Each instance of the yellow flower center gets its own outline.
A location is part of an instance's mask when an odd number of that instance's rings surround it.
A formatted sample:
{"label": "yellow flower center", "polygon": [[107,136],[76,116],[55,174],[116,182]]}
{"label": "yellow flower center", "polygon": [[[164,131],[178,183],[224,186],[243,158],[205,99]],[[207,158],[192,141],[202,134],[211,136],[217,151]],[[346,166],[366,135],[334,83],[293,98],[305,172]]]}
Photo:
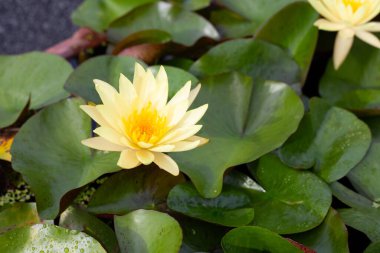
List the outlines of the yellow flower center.
{"label": "yellow flower center", "polygon": [[159,114],[156,108],[152,107],[151,103],[149,103],[140,111],[136,110],[124,121],[126,132],[130,139],[135,143],[143,142],[151,144],[155,144],[167,133],[168,129],[167,122],[167,118]]}
{"label": "yellow flower center", "polygon": [[366,0],[343,0],[344,5],[349,6],[351,6],[353,12],[355,12],[363,5]]}

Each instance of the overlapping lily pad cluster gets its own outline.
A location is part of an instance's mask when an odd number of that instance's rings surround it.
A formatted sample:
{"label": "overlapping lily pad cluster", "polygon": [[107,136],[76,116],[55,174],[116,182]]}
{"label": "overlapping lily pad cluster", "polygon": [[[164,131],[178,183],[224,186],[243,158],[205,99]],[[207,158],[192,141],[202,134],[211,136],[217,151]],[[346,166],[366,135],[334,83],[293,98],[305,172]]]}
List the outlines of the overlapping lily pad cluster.
{"label": "overlapping lily pad cluster", "polygon": [[[336,20],[321,21],[315,1],[275,0],[205,0],[183,1],[85,0],[71,16],[74,23],[106,35],[108,43],[99,45],[96,56],[84,51],[72,60],[78,63],[75,69],[63,57],[40,52],[35,52],[14,56],[0,56],[0,159],[0,191],[5,194],[12,186],[12,177],[22,176],[33,194],[22,202],[4,205],[0,213],[0,252],[127,252],[131,253],[244,252],[349,252],[348,235],[352,232],[363,233],[369,238],[368,242],[354,242],[351,251],[380,252],[380,165],[379,161],[380,125],[380,50],[357,40],[339,69],[335,70],[332,58],[334,33],[320,32],[316,26]],[[326,1],[322,4],[336,3],[347,5],[359,5],[366,1]],[[355,34],[368,43],[369,37],[359,32]]]}

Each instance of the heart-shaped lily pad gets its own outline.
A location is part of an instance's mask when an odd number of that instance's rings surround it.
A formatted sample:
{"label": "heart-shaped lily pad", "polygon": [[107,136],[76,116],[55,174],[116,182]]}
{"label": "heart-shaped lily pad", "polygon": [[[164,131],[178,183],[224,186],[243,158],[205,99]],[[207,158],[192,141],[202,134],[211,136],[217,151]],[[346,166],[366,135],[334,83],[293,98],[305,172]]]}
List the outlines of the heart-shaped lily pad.
{"label": "heart-shaped lily pad", "polygon": [[257,167],[252,167],[251,170],[254,174],[257,181],[266,191],[262,193],[257,193],[251,198],[255,209],[255,215],[254,224],[258,226],[264,227],[281,234],[288,234],[302,232],[309,230],[319,225],[324,219],[330,207],[332,199],[331,193],[329,187],[313,173],[305,171],[295,170],[282,163],[275,155],[270,154],[260,158]]}
{"label": "heart-shaped lily pad", "polygon": [[111,42],[116,42],[120,41],[129,35],[140,31],[153,29],[162,30],[170,34],[174,42],[189,46],[193,44],[202,37],[207,37],[215,39],[219,38],[218,32],[215,29],[208,21],[201,16],[193,12],[187,10],[175,5],[161,1],[160,2],[154,3],[138,8],[118,19],[110,25],[108,32],[108,37]]}
{"label": "heart-shaped lily pad", "polygon": [[15,139],[11,151],[13,158],[13,166],[16,171],[20,172],[31,187],[36,196],[37,205],[39,213],[44,219],[53,219],[57,216],[61,197],[70,190],[80,187],[94,180],[103,174],[113,172],[121,169],[116,166],[118,154],[114,153],[94,152],[87,147],[81,144],[81,140],[89,138],[91,134],[91,120],[78,106],[84,102],[79,99],[68,99],[47,108],[30,118],[21,128]]}
{"label": "heart-shaped lily pad", "polygon": [[305,115],[297,132],[289,138],[280,151],[281,159],[287,164],[296,168],[309,168],[313,166],[316,173],[328,182],[336,181],[346,175],[364,156],[369,147],[371,140],[371,134],[368,126],[353,114],[341,108],[332,107],[322,100],[318,98],[310,99],[310,112]]}
{"label": "heart-shaped lily pad", "polygon": [[35,52],[12,56],[0,56],[0,128],[8,126],[14,123],[27,105],[31,109],[39,109],[46,105],[54,103],[70,95],[63,90],[63,85],[72,70],[70,64],[62,58],[50,54]]}
{"label": "heart-shaped lily pad", "polygon": [[240,253],[263,252],[270,252],[293,253],[301,253],[303,252],[288,241],[277,234],[267,229],[259,227],[253,226],[246,226],[233,229],[224,236],[222,240],[222,245],[224,252],[229,253],[234,253],[238,252]]}
{"label": "heart-shaped lily pad", "polygon": [[246,225],[252,221],[254,216],[254,211],[250,204],[251,204],[250,197],[247,193],[231,186],[224,186],[222,192],[218,197],[211,199],[202,198],[194,187],[190,183],[178,185],[171,190],[168,197],[168,205],[170,209],[184,214],[188,216],[200,219],[209,222],[221,225],[235,227]]}
{"label": "heart-shaped lily pad", "polygon": [[137,210],[123,216],[115,216],[114,220],[115,224],[115,229],[119,244],[122,253],[177,253],[181,245],[182,237],[182,232],[177,220],[166,214],[151,210]]}
{"label": "heart-shaped lily pad", "polygon": [[67,252],[96,253],[106,253],[101,244],[91,237],[84,233],[78,231],[66,229],[57,226],[45,224],[37,224],[30,227],[25,227],[16,229],[0,235],[0,252],[7,253],[43,252]]}
{"label": "heart-shaped lily pad", "polygon": [[223,174],[227,168],[252,161],[282,145],[287,138],[295,131],[303,114],[303,104],[293,90],[286,84],[268,81],[253,81],[250,77],[236,73],[231,73],[211,77],[201,80],[202,88],[195,102],[195,106],[207,103],[210,107],[202,120],[203,129],[199,135],[210,139],[209,143],[192,151],[170,154],[179,165],[180,170],[189,176],[202,196],[209,198],[217,196],[221,191]]}
{"label": "heart-shaped lily pad", "polygon": [[184,181],[183,175],[173,176],[155,166],[151,165],[152,166],[142,166],[134,170],[121,171],[112,176],[99,187],[92,197],[88,206],[88,210],[93,213],[123,214],[138,209],[154,209],[165,203],[168,193],[175,185]]}

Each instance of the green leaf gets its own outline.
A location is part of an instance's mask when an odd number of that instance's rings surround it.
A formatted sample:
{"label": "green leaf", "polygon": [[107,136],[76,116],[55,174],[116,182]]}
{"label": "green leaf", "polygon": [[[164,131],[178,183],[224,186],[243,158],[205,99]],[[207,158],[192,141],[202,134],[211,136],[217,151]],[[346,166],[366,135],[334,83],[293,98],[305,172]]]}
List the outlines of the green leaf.
{"label": "green leaf", "polygon": [[340,68],[336,71],[333,66],[332,62],[330,62],[324,74],[320,83],[319,90],[322,97],[327,99],[330,103],[364,114],[379,114],[380,100],[380,85],[379,81],[380,75],[380,70],[378,67],[380,63],[380,52],[378,49],[358,40],[356,40],[348,56]]}
{"label": "green leaf", "polygon": [[115,216],[114,220],[115,224],[115,229],[119,244],[122,253],[128,252],[129,253],[178,253],[182,239],[182,231],[177,221],[167,214],[149,210],[137,210],[123,216]]}
{"label": "green leaf", "polygon": [[[279,46],[288,51],[298,64],[302,70],[304,79],[306,78],[307,72],[313,56],[317,41],[318,33],[318,29],[313,25],[319,15],[308,2],[296,2],[286,6],[265,23],[265,25],[256,33],[256,38],[266,41]],[[259,1],[251,1],[255,3]],[[272,6],[276,4],[271,3]]]}
{"label": "green leaf", "polygon": [[211,0],[171,0],[169,1],[176,4],[180,4],[182,7],[183,8],[191,10],[197,10],[202,9],[209,6],[211,2]]}
{"label": "green leaf", "polygon": [[108,38],[111,42],[115,43],[120,41],[129,35],[140,31],[153,29],[162,30],[171,34],[173,41],[188,46],[193,45],[196,41],[202,37],[207,37],[218,40],[219,36],[213,25],[201,16],[195,13],[165,2],[158,2],[152,4],[146,5],[136,9],[112,23],[108,31]]}
{"label": "green leaf", "polygon": [[351,208],[349,209],[342,209],[338,210],[338,211],[346,225],[351,227],[362,232],[367,235],[368,238],[373,242],[380,241],[380,210],[375,208]]}
{"label": "green leaf", "polygon": [[314,252],[333,253],[349,253],[348,242],[348,236],[347,229],[345,225],[339,215],[335,210],[331,208],[325,219],[323,223],[317,227],[309,231],[291,236],[292,239],[303,244],[304,245],[316,251]]}
{"label": "green leaf", "polygon": [[372,142],[370,147],[366,155],[355,168],[352,169],[348,175],[349,180],[358,191],[369,198],[374,201],[380,201],[380,187],[379,183],[380,177],[380,165],[379,161],[380,153],[380,117],[368,119],[364,120],[369,126],[371,130],[372,134]]}
{"label": "green leaf", "polygon": [[47,219],[53,219],[58,215],[60,200],[64,194],[73,189],[83,186],[104,174],[116,171],[120,169],[116,165],[118,157],[117,153],[94,152],[87,147],[81,144],[81,140],[91,137],[91,120],[78,106],[84,102],[78,99],[68,99],[47,108],[32,117],[22,126],[13,143],[11,152],[12,154],[12,164],[14,169],[22,174],[27,183],[31,186],[36,196],[38,211],[42,218]]}
{"label": "green leaf", "polygon": [[257,193],[252,196],[253,206],[255,209],[255,215],[254,224],[258,226],[264,227],[281,234],[288,234],[302,232],[309,230],[319,225],[325,217],[330,207],[332,199],[329,187],[320,179],[315,174],[305,171],[295,170],[281,163],[280,159],[271,154],[260,158],[257,168],[251,168],[259,184],[267,191],[263,193]]}
{"label": "green leaf", "polygon": [[62,58],[51,54],[35,52],[12,56],[0,55],[0,129],[12,124],[15,122],[23,110],[29,104],[29,109],[39,109],[45,106],[56,102],[70,95],[63,90],[63,85],[72,70],[70,64]]}
{"label": "green leaf", "polygon": [[87,100],[96,103],[100,103],[101,101],[97,92],[96,92],[93,80],[98,79],[107,82],[118,89],[119,87],[119,78],[121,73],[131,80],[133,79],[135,64],[137,62],[144,66],[146,65],[132,57],[118,56],[100,56],[98,57],[92,58],[86,61],[77,68],[73,72],[65,83],[65,88],[66,90]]}
{"label": "green leaf", "polygon": [[349,206],[349,207],[358,208],[368,208],[372,207],[373,202],[370,201],[370,200],[363,196],[353,191],[342,184],[338,182],[333,182],[335,183],[330,184],[330,187],[334,196],[335,197],[343,203]]}
{"label": "green leaf", "polygon": [[303,104],[293,90],[285,84],[269,81],[253,81],[249,77],[236,73],[230,73],[211,77],[201,80],[202,88],[195,102],[195,106],[207,103],[209,107],[201,122],[203,128],[199,135],[210,139],[209,143],[192,151],[170,154],[179,165],[180,170],[188,175],[202,196],[208,198],[216,197],[221,192],[223,175],[227,168],[252,161],[282,145],[285,141],[296,129],[303,114]]}
{"label": "green leaf", "polygon": [[109,27],[109,26],[113,21],[136,8],[142,5],[158,1],[159,0],[127,0],[129,1],[121,0],[85,0],[72,14],[71,18],[74,24],[85,27],[89,27],[98,32],[101,32]]}
{"label": "green leaf", "polygon": [[376,241],[378,242],[375,242],[371,244],[365,249],[364,253],[376,253],[380,252],[380,241]]}
{"label": "green leaf", "polygon": [[60,226],[71,230],[75,230],[79,231],[84,232],[99,241],[108,252],[119,252],[118,242],[114,231],[107,225],[103,222],[92,215],[83,210],[71,206],[62,213],[60,217],[59,224]]}
{"label": "green leaf", "polygon": [[38,215],[35,203],[15,203],[10,206],[4,209],[0,213],[0,234],[10,230],[28,225],[40,223],[40,219]]}
{"label": "green leaf", "polygon": [[88,210],[93,213],[123,214],[138,209],[154,209],[165,203],[168,193],[175,185],[184,181],[184,177],[182,175],[178,176],[173,176],[155,166],[151,165],[152,166],[141,166],[140,168],[133,170],[124,170],[112,176],[100,186],[94,194],[91,199],[88,206]]}
{"label": "green leaf", "polygon": [[14,253],[37,252],[70,252],[93,253],[106,253],[101,244],[91,237],[84,233],[78,231],[65,229],[57,226],[44,224],[38,224],[33,226],[20,228],[11,231],[0,235],[0,252],[5,253]]}
{"label": "green leaf", "polygon": [[371,134],[368,126],[353,114],[343,109],[336,107],[332,107],[322,100],[318,98],[314,98],[310,100],[310,112],[305,115],[297,132],[289,138],[280,151],[280,158],[287,164],[296,168],[309,168],[314,166],[314,171],[321,177],[328,182],[333,182],[345,176],[365,155],[369,147],[371,140]]}
{"label": "green leaf", "polygon": [[301,253],[302,251],[293,245],[288,241],[277,234],[267,229],[259,227],[251,226],[246,226],[233,229],[224,236],[222,240],[222,245],[224,252],[229,253],[233,253],[240,252],[238,253],[269,252],[294,253]]}
{"label": "green leaf", "polygon": [[277,46],[263,41],[251,39],[237,39],[222,43],[214,47],[195,62],[191,69],[191,72],[198,76],[216,75],[222,73],[234,71],[238,71],[246,74],[254,78],[259,78],[263,79],[281,81],[290,84],[298,83],[300,82],[299,78],[300,74],[298,66],[290,56],[283,50]]}
{"label": "green leaf", "polygon": [[232,227],[237,227],[249,224],[254,219],[254,210],[250,205],[251,203],[249,195],[244,192],[230,186],[224,186],[222,192],[218,197],[211,199],[202,198],[194,187],[190,183],[178,185],[171,190],[168,197],[167,203],[170,209],[195,218],[220,225]]}

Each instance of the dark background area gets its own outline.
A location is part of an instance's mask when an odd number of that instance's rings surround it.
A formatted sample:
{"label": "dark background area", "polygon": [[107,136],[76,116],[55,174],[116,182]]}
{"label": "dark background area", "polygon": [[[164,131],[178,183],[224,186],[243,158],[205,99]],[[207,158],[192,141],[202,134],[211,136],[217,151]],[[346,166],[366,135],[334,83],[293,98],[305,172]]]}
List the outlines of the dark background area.
{"label": "dark background area", "polygon": [[43,50],[69,37],[76,29],[70,19],[71,13],[83,0],[0,0],[0,54],[17,54],[35,50]]}

